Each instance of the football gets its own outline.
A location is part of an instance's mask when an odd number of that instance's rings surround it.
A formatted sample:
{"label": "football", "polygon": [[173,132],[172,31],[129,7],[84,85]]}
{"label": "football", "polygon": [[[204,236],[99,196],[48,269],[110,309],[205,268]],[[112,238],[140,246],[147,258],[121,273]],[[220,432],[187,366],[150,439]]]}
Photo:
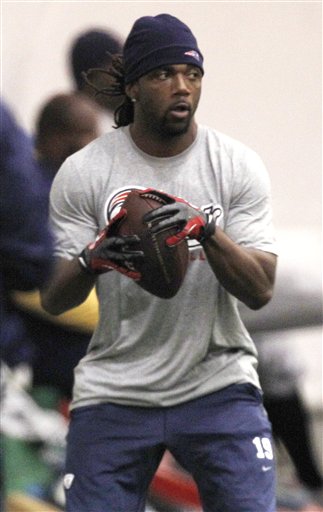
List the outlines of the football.
{"label": "football", "polygon": [[156,234],[152,233],[148,226],[143,220],[143,216],[150,211],[155,209],[165,204],[163,200],[149,192],[145,192],[138,190],[134,190],[129,193],[122,206],[127,211],[127,215],[120,223],[117,228],[119,235],[137,235],[140,239],[141,250],[144,252],[144,258],[136,266],[142,277],[136,283],[144,289],[154,295],[165,299],[174,297],[178,291],[182,284],[187,270],[189,255],[188,245],[186,239],[174,247],[168,247],[165,240],[176,232],[176,227],[168,228]]}

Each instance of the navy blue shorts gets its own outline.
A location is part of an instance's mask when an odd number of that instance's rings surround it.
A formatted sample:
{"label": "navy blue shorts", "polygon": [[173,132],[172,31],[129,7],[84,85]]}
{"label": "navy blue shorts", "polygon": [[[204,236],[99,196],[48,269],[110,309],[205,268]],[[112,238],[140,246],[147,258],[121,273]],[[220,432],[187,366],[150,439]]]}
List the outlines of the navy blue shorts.
{"label": "navy blue shorts", "polygon": [[144,512],[148,487],[157,469],[165,450],[169,450],[181,466],[191,473],[198,487],[204,512],[275,512],[275,465],[272,444],[271,427],[263,407],[261,393],[251,384],[231,385],[222,390],[177,406],[162,408],[152,408],[121,406],[110,403],[78,408],[72,412],[68,438],[66,473],[64,481],[66,498],[66,512]]}

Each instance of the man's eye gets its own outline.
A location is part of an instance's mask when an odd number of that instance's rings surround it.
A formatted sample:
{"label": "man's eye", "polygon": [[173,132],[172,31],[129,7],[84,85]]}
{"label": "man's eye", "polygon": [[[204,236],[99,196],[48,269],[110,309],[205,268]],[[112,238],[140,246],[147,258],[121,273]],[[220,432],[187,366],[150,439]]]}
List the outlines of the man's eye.
{"label": "man's eye", "polygon": [[151,80],[156,80],[156,81],[160,80],[164,80],[168,78],[170,73],[169,72],[167,69],[157,69],[155,70],[154,70],[150,73],[148,75]]}
{"label": "man's eye", "polygon": [[187,75],[189,79],[194,80],[201,78],[201,75],[199,71],[195,70],[191,70]]}
{"label": "man's eye", "polygon": [[157,76],[159,78],[157,79],[163,80],[167,79],[169,75],[169,72],[166,70],[160,70]]}

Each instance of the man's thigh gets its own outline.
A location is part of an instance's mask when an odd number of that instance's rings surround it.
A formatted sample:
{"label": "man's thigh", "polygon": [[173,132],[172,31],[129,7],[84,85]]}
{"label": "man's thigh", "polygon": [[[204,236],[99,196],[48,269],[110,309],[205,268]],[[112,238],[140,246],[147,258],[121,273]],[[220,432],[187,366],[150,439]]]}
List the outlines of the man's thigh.
{"label": "man's thigh", "polygon": [[164,450],[160,441],[161,428],[162,422],[158,411],[140,408],[130,408],[108,404],[80,408],[72,412],[67,448],[66,472],[64,481],[66,500],[66,512],[140,512],[144,510],[147,491],[150,482],[158,466]]}
{"label": "man's thigh", "polygon": [[231,386],[217,393],[212,394],[174,409],[167,422],[169,439],[168,447],[176,458],[193,476],[199,489],[204,512],[275,512],[275,466],[272,441],[271,427],[263,407],[261,395],[257,389],[249,385]]}

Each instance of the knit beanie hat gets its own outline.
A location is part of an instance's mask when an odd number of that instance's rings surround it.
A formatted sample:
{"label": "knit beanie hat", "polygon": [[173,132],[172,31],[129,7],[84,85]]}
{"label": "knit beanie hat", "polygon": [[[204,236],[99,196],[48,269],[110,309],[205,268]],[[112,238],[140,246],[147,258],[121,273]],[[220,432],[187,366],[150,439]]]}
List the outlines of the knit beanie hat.
{"label": "knit beanie hat", "polygon": [[127,84],[137,79],[155,69],[164,65],[179,64],[192,64],[198,67],[203,71],[203,56],[198,47],[196,39],[192,33],[188,26],[175,17],[168,14],[161,14],[154,17],[148,16],[139,18],[134,24],[127,38],[124,46],[123,55],[125,75],[125,83]]}

